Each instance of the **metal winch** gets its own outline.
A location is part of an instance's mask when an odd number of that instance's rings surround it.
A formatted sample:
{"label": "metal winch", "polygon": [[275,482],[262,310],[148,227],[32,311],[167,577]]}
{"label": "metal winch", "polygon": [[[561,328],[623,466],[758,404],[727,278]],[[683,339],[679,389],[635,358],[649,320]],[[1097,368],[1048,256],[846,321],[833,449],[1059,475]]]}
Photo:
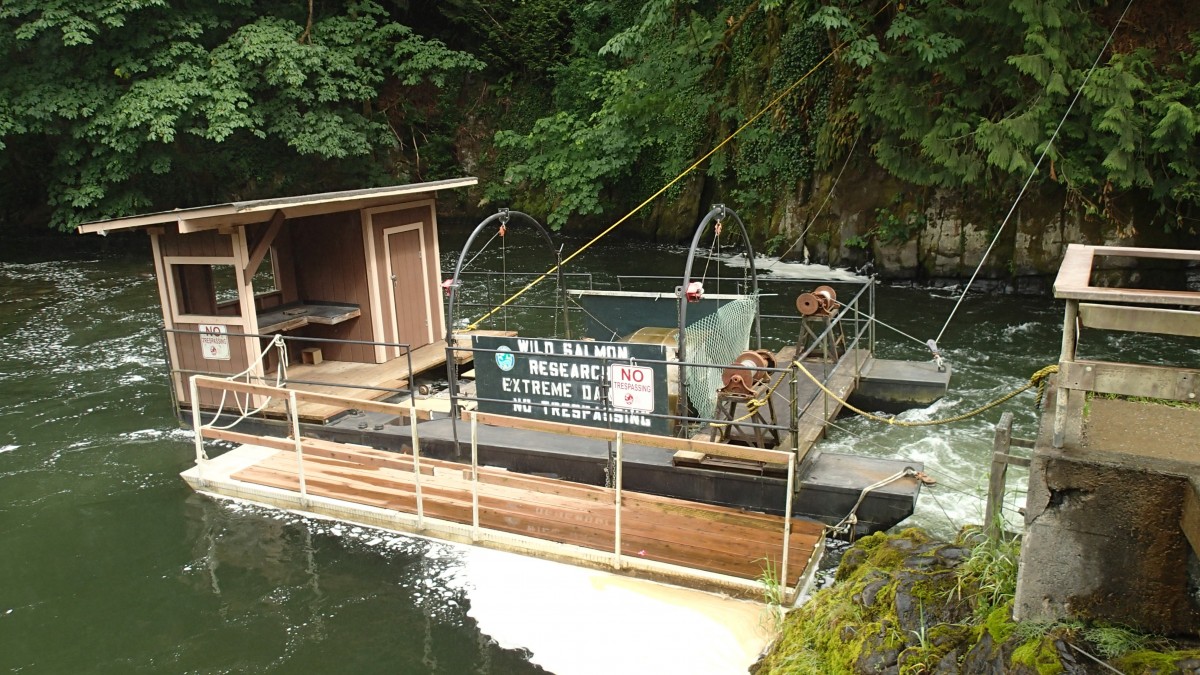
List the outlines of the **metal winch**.
{"label": "metal winch", "polygon": [[776,364],[775,354],[767,350],[745,351],[735,359],[733,363],[722,372],[722,379],[723,385],[717,393],[736,394],[753,396],[763,383],[770,380],[770,373],[764,371],[751,369],[774,368]]}
{"label": "metal winch", "polygon": [[[774,447],[780,443],[780,435],[778,430],[771,388],[772,373],[765,369],[776,368],[777,359],[774,353],[762,349],[742,352],[722,373],[722,385],[717,391],[716,419],[726,422],[713,424],[709,440],[733,441],[762,448]],[[743,407],[746,412],[738,414]]]}
{"label": "metal winch", "polygon": [[796,306],[802,316],[814,316],[831,317],[837,313],[836,291],[830,286],[822,285],[808,293],[802,293],[797,297]]}
{"label": "metal winch", "polygon": [[814,357],[830,362],[836,362],[845,350],[845,342],[844,329],[839,317],[839,305],[836,291],[830,286],[822,285],[809,292],[800,294],[796,300],[796,307],[801,316],[801,324],[797,342],[797,354],[803,358]]}

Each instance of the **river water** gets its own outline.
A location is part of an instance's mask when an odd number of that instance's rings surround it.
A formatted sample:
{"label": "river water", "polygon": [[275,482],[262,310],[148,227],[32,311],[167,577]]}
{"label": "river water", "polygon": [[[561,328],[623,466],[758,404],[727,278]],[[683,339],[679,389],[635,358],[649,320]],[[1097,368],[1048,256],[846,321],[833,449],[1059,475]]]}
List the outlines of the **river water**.
{"label": "river water", "polygon": [[[524,648],[539,643],[518,625],[483,627],[477,619],[487,603],[493,617],[522,600],[471,595],[484,585],[505,586],[494,562],[446,545],[212,500],[192,493],[177,475],[192,462],[191,436],[174,421],[161,359],[157,294],[148,252],[136,251],[59,255],[52,251],[0,258],[0,644],[0,670],[32,673],[249,672],[534,673],[545,660]],[[947,399],[905,416],[922,419],[957,414],[1020,385],[1033,372],[1057,358],[1060,310],[1051,299],[982,295],[969,297],[941,343],[956,373]],[[998,410],[959,425],[906,430],[852,418],[840,419],[825,449],[922,460],[940,485],[924,492],[912,523],[947,536],[981,515],[991,437]],[[955,292],[883,286],[879,291],[880,320],[922,339],[935,336],[953,305]],[[680,249],[623,242],[594,248],[571,269],[593,271],[597,287],[621,273],[679,274],[685,253]],[[552,260],[541,244],[512,237],[501,257],[495,242],[475,268],[541,270]],[[880,352],[883,357],[924,359],[929,355],[918,343],[880,328]],[[1005,407],[1016,415],[1018,436],[1031,437],[1037,423],[1028,393]],[[600,626],[585,622],[558,628],[593,634],[598,648],[619,651]],[[443,264],[450,265],[465,235],[453,231],[442,240]],[[551,578],[536,567],[512,569],[523,584]],[[1021,499],[1022,477],[1015,475],[1007,510],[1013,514]],[[792,336],[769,325],[767,347],[777,348]],[[537,609],[543,623],[530,623],[528,631],[547,631],[554,609]],[[810,274],[814,271],[778,264],[767,275]],[[530,313],[515,309],[508,320],[536,324]],[[793,288],[772,301],[786,306],[797,291]],[[707,264],[738,275],[737,267],[716,261]],[[646,661],[647,670],[665,672],[661,663]]]}

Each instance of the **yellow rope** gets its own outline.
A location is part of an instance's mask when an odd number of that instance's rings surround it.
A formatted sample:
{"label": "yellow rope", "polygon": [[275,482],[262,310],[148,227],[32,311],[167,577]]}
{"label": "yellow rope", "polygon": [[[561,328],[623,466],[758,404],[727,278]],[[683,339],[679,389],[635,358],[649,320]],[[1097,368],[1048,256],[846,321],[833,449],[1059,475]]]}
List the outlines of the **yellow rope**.
{"label": "yellow rope", "polygon": [[749,398],[745,403],[748,412],[741,417],[724,422],[708,422],[711,427],[718,428],[733,425],[746,420],[751,417],[762,407],[767,404],[777,388],[784,380],[788,379],[786,373],[778,378],[775,382],[768,390],[764,396],[757,398]]}
{"label": "yellow rope", "polygon": [[[771,109],[780,103],[798,86],[833,57],[846,43],[842,43],[774,98],[727,137],[657,191],[611,225],[560,262],[530,282],[524,287],[466,327],[467,331],[476,330],[482,322],[518,298],[533,287],[565,265],[592,245],[622,224],[693,171]],[[876,17],[891,4],[885,2],[876,13]]]}
{"label": "yellow rope", "polygon": [[1050,375],[1058,372],[1058,365],[1047,366],[1034,373],[1025,384],[993,401],[965,413],[951,417],[937,420],[917,421],[911,421],[899,420],[893,417],[883,417],[862,410],[852,405],[832,392],[798,361],[794,361],[793,365],[802,372],[824,392],[845,407],[862,416],[872,420],[886,423],[890,425],[904,427],[913,427],[932,426],[957,422],[973,417],[1001,404],[1036,386],[1040,387],[1046,378]]}

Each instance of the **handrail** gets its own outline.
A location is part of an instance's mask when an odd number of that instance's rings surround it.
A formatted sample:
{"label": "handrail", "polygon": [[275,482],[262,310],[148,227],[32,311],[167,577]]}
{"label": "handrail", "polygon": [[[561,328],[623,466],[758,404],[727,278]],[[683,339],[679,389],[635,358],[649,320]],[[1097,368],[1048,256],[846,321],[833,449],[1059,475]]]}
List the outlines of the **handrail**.
{"label": "handrail", "polygon": [[[349,399],[343,396],[252,384],[203,375],[193,375],[187,383],[191,390],[193,423],[196,430],[196,456],[198,479],[204,485],[204,468],[209,457],[204,452],[204,438],[259,445],[285,451],[294,450],[301,507],[310,507],[305,470],[305,445],[318,442],[300,435],[299,400],[334,401],[353,401],[363,409],[402,415],[407,409],[412,441],[412,466],[417,532],[425,529],[425,496],[423,491],[419,434],[412,398],[407,405]],[[199,391],[203,388],[222,388],[245,394],[268,395],[286,394],[290,438],[261,436],[237,431],[209,428],[199,423]],[[797,455],[781,450],[717,446],[706,449],[709,454],[767,461],[787,465],[787,484],[782,522],[779,582],[789,602],[797,590],[787,585],[790,566],[792,523]],[[631,565],[632,559],[623,551],[624,469],[626,442],[641,443],[646,435],[623,431],[599,428],[593,430],[602,435],[610,435],[616,443],[616,468],[613,487],[613,539],[611,567],[618,570]],[[496,417],[472,411],[470,415],[470,461],[469,488],[472,501],[472,520],[469,537],[476,542],[482,538],[479,510],[479,423]],[[681,441],[677,438],[660,437],[672,441]],[[806,577],[801,574],[798,584]]]}
{"label": "handrail", "polygon": [[[676,421],[685,427],[694,423],[706,425],[713,423],[726,424],[729,420],[671,413],[639,412],[638,416]],[[585,402],[576,403],[572,406],[563,406],[552,402],[548,404],[536,403],[540,406],[546,406],[570,410],[578,409],[604,412],[610,414],[626,414],[620,409],[612,406],[605,392],[600,404]],[[557,355],[558,358],[574,362],[594,362],[600,364],[602,376],[600,386],[607,393],[607,366],[617,361],[609,357],[584,355]],[[729,365],[707,364],[700,363],[686,364],[674,360],[636,358],[637,364],[657,364],[672,368],[689,367],[724,370]],[[499,353],[503,350],[480,347],[448,346],[447,351],[451,353],[468,353],[474,358],[476,353],[493,354]],[[772,424],[753,423],[748,420],[738,422],[739,426],[769,430],[790,431],[790,427],[787,422]],[[484,397],[463,395],[460,390],[456,395],[459,401],[486,402],[510,404],[515,402],[507,399],[495,399]],[[797,374],[790,368],[747,368],[752,371],[776,374],[782,373],[785,377],[796,378]],[[685,394],[681,388],[681,397]]]}

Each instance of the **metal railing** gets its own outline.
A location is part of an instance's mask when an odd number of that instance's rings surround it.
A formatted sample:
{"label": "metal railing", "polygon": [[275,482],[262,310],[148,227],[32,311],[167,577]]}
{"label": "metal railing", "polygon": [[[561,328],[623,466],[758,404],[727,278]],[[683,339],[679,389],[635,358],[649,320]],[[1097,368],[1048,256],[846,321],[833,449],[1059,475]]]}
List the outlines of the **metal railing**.
{"label": "metal railing", "polygon": [[[400,355],[394,358],[405,358],[407,387],[386,387],[369,384],[328,379],[298,378],[287,375],[277,378],[269,375],[278,371],[279,363],[272,369],[262,368],[262,375],[250,372],[242,376],[249,380],[256,380],[262,383],[277,382],[284,387],[291,385],[344,388],[375,392],[388,392],[394,396],[411,395],[414,376],[412,358],[413,348],[407,343],[372,341],[277,334],[265,334],[234,332],[226,332],[221,335],[230,338],[254,338],[263,341],[281,340],[288,351],[298,351],[298,346],[306,344],[354,345],[401,350]],[[163,328],[160,332],[166,376],[172,390],[176,416],[180,417],[183,391],[177,387],[175,378],[200,375],[224,378],[234,373],[214,370],[200,370],[175,367],[172,363],[168,343],[171,335],[205,335],[203,331],[189,329]],[[382,366],[382,364],[363,362],[364,366]],[[195,408],[196,398],[188,398]],[[361,399],[348,399],[356,402]],[[249,370],[254,364],[248,364]]]}
{"label": "metal railing", "polygon": [[[460,279],[466,277],[484,278],[487,282],[484,286],[484,301],[469,302],[459,299],[455,304],[461,308],[480,308],[491,309],[509,295],[506,283],[510,279],[534,279],[540,274],[527,272],[485,271],[464,271],[459,274]],[[563,278],[585,281],[579,288],[593,289],[593,274],[589,272],[562,272]],[[514,302],[507,305],[506,308],[527,309],[560,310],[561,306],[550,305],[527,302]],[[502,281],[498,288],[494,281],[498,279]],[[442,276],[450,276],[452,272],[444,272]],[[499,299],[492,294],[499,293]]]}
{"label": "metal railing", "polygon": [[[279,397],[284,400],[290,437],[284,438],[238,432],[202,424],[199,406],[193,406],[192,415],[197,476],[200,486],[209,485],[205,473],[209,459],[204,446],[205,439],[256,445],[295,453],[297,488],[301,507],[311,508],[313,499],[305,472],[306,445],[315,442],[302,436],[299,410],[300,402],[340,403],[403,418],[407,415],[411,440],[412,482],[415,499],[415,530],[422,533],[438,519],[426,518],[423,481],[438,480],[437,470],[430,478],[422,478],[421,434],[416,408],[411,397],[407,403],[365,401],[339,396],[236,381],[205,375],[192,375],[189,379],[189,395],[197,401],[202,389],[252,396]],[[625,505],[624,470],[624,448],[627,438],[640,439],[642,435],[615,430],[598,429],[599,436],[615,445],[615,470],[611,488],[613,496],[613,537],[609,564],[614,571],[629,568],[659,572],[681,567],[695,574],[704,570],[675,563],[659,562],[625,554],[622,545],[623,528],[621,517]],[[758,450],[762,455],[771,457],[781,464],[786,464],[787,484],[781,529],[782,548],[780,553],[778,582],[790,603],[810,575],[813,560],[819,555],[820,545],[815,548],[795,588],[788,586],[792,529],[791,524],[796,475],[796,459],[793,453],[779,450]],[[490,484],[479,463],[479,412],[470,410],[470,474],[468,479],[471,503],[470,540],[475,543],[512,538],[513,535],[484,528],[480,516],[480,486]],[[744,589],[753,592],[760,589],[758,578],[742,580]],[[526,534],[521,536],[542,540],[549,547],[556,545],[556,540]],[[746,454],[730,447],[728,456],[740,456]],[[447,486],[439,484],[438,491],[445,491]],[[721,449],[714,449],[713,454],[722,454]],[[390,506],[391,510],[402,512],[398,507]],[[454,525],[454,521],[437,521]]]}

